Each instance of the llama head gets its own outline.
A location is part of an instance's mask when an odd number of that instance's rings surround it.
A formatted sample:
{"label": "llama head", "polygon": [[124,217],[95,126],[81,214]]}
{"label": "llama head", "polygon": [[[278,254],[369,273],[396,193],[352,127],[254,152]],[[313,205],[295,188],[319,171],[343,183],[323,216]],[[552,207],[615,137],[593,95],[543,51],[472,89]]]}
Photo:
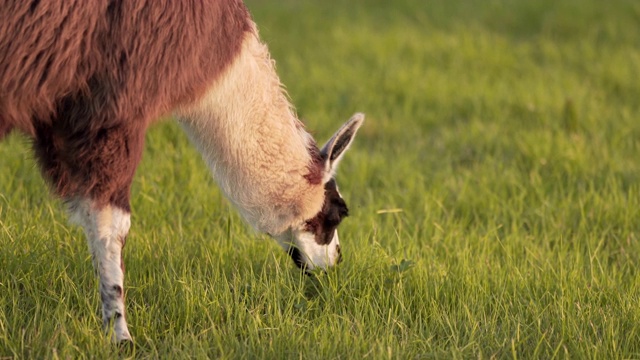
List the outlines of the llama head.
{"label": "llama head", "polygon": [[351,144],[357,131],[364,121],[364,114],[357,113],[344,124],[323,147],[320,151],[322,162],[322,182],[318,185],[324,187],[324,194],[322,208],[316,215],[293,226],[276,238],[292,258],[298,267],[307,270],[312,270],[316,268],[326,269],[341,261],[341,253],[337,228],[340,223],[348,214],[348,208],[338,189],[335,177],[336,167]]}

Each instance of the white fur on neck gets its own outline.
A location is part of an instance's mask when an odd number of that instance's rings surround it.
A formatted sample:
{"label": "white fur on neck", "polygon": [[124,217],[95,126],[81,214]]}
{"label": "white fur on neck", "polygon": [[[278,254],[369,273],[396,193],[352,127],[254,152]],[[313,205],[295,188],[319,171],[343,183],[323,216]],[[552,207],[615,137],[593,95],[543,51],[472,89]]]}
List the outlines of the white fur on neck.
{"label": "white fur on neck", "polygon": [[266,46],[260,42],[256,31],[246,34],[240,52],[225,72],[197,104],[182,108],[176,113],[185,131],[201,152],[225,195],[237,206],[244,218],[258,230],[274,235],[282,232],[292,225],[314,216],[322,207],[324,192],[322,185],[309,183],[304,177],[309,171],[312,160],[308,150],[314,142],[295,115],[275,71],[274,61],[270,57]]}

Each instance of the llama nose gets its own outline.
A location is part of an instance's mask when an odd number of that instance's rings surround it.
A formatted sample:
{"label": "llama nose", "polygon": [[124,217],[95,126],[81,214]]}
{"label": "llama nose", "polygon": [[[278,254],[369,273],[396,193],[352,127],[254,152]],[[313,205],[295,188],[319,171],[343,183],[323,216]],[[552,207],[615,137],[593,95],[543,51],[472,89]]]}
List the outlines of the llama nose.
{"label": "llama nose", "polygon": [[338,264],[342,262],[342,257],[340,245],[336,245],[337,257],[337,262]]}

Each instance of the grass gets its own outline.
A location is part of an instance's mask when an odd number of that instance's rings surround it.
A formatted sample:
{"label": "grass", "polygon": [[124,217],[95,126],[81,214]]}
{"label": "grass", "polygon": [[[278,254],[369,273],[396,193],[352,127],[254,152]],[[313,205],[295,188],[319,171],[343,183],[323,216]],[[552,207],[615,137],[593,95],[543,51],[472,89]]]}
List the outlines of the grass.
{"label": "grass", "polygon": [[632,358],[640,358],[640,159],[640,4],[633,0],[447,1],[331,1],[285,0],[276,4],[254,0],[247,2],[278,65],[279,73],[308,128],[322,141],[355,111],[367,112],[367,121],[339,171],[339,182],[352,214],[340,228],[345,261],[336,269],[313,280],[303,277],[274,242],[249,230],[218,191],[201,159],[174,123],[164,122],[148,133],[145,157],[137,173],[133,193],[133,227],[125,251],[128,318],[136,345],[127,351],[113,347],[101,332],[97,286],[82,231],[67,224],[61,204],[50,195],[37,170],[26,140],[14,133],[0,147],[0,358],[105,358],[134,356],[140,358]]}

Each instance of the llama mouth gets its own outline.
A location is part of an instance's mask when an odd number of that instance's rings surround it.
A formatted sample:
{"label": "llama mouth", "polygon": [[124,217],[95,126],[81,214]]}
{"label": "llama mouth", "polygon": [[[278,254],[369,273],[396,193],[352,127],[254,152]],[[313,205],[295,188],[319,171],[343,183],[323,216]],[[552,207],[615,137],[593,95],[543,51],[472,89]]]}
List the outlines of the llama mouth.
{"label": "llama mouth", "polygon": [[291,246],[287,252],[294,262],[299,269],[307,276],[311,277],[315,277],[315,276],[309,267],[304,260],[304,255],[297,247],[293,246]]}

